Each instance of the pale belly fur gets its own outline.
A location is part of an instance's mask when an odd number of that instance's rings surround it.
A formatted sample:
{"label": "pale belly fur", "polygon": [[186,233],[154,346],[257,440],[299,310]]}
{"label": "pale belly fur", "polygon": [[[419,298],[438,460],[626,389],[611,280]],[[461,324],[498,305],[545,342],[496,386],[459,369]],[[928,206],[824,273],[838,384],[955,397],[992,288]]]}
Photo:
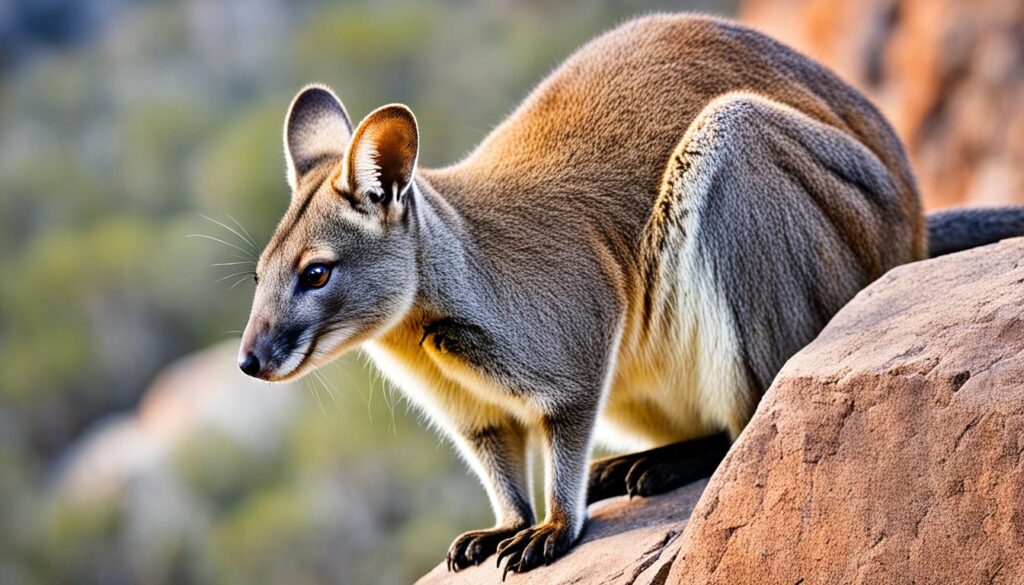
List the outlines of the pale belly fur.
{"label": "pale belly fur", "polygon": [[[605,404],[597,428],[597,443],[616,450],[643,449],[705,436],[714,432],[729,431],[734,438],[742,430],[756,406],[756,398],[743,377],[734,320],[720,293],[716,290],[693,249],[680,237],[668,252],[676,256],[662,259],[662,284],[656,294],[653,325],[645,332],[641,330],[638,316],[628,319]],[[696,236],[699,227],[690,222],[691,235]],[[639,309],[633,309],[631,315],[639,315]]]}

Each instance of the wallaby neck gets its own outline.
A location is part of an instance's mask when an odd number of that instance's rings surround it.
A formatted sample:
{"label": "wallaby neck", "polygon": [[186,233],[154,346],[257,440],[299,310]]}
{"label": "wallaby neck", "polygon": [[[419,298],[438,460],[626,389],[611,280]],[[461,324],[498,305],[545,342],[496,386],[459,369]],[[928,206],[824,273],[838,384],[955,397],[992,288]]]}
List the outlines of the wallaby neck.
{"label": "wallaby neck", "polygon": [[490,277],[483,269],[484,264],[470,234],[470,228],[465,217],[434,186],[428,178],[419,175],[415,182],[416,193],[412,196],[413,206],[410,210],[416,229],[418,288],[412,311],[429,316],[447,316],[458,307],[479,306],[479,301],[488,295]]}

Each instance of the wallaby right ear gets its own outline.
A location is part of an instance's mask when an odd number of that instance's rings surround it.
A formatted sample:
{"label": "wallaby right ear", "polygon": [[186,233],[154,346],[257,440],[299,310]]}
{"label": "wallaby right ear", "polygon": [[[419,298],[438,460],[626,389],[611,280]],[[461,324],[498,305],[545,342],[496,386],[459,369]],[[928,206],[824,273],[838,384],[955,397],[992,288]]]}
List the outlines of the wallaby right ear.
{"label": "wallaby right ear", "polygon": [[305,87],[294,98],[287,114],[284,129],[284,144],[286,154],[288,183],[294,191],[300,177],[318,163],[326,158],[343,159],[347,145],[352,135],[352,124],[344,107],[332,90],[325,86],[313,84]]}

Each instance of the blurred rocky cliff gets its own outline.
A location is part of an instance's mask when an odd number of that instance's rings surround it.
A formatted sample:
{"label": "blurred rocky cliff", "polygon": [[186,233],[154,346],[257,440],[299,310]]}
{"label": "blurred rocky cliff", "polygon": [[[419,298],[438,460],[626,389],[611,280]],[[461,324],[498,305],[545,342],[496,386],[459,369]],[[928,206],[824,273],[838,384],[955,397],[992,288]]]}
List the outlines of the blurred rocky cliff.
{"label": "blurred rocky cliff", "polygon": [[740,19],[818,59],[868,95],[888,117],[907,146],[928,208],[937,208],[961,204],[980,205],[1024,203],[1024,2],[1017,0],[865,0],[746,0],[740,10]]}

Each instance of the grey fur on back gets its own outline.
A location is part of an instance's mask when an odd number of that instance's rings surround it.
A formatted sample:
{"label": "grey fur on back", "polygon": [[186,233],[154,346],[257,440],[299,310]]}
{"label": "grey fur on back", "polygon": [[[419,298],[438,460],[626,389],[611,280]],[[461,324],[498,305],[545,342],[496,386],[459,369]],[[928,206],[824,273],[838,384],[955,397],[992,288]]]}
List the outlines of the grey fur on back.
{"label": "grey fur on back", "polygon": [[[912,218],[907,217],[898,186],[877,156],[847,134],[770,99],[746,92],[734,92],[714,100],[695,120],[670,161],[656,213],[646,231],[647,262],[655,266],[656,278],[651,279],[652,292],[664,303],[669,302],[659,290],[679,279],[710,279],[713,284],[703,290],[718,291],[725,303],[738,345],[736,358],[746,378],[746,388],[739,389],[753,406],[784,363],[794,353],[813,339],[835,312],[886,269],[913,257]],[[692,247],[699,259],[686,274],[677,259]]]}

